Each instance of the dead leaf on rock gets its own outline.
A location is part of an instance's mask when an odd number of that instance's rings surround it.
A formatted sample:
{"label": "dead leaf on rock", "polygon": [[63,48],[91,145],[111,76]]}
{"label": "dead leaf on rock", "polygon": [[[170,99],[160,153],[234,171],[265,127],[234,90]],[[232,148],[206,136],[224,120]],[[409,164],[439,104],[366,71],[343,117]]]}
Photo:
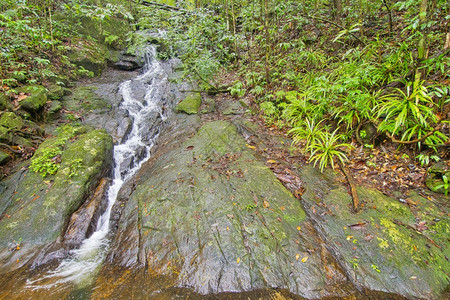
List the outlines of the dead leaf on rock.
{"label": "dead leaf on rock", "polygon": [[266,200],[264,200],[263,203],[263,207],[265,208],[269,208],[269,206],[270,206],[268,201]]}
{"label": "dead leaf on rock", "polygon": [[19,101],[19,102],[27,98],[29,96],[27,95],[26,94],[21,92],[17,97],[17,101]]}
{"label": "dead leaf on rock", "polygon": [[296,199],[301,199],[302,196],[305,190],[305,189],[306,188],[302,187],[299,189],[294,191],[294,197],[298,198]]}

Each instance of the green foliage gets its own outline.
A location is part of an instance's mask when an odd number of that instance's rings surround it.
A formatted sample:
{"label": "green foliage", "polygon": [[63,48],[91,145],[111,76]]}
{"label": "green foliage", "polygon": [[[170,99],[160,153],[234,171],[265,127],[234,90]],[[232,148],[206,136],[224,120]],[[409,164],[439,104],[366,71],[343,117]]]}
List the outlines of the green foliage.
{"label": "green foliage", "polygon": [[442,178],[443,184],[442,184],[435,186],[434,190],[437,191],[435,190],[443,189],[446,196],[447,196],[450,190],[450,179],[445,175],[443,175]]}
{"label": "green foliage", "polygon": [[[101,5],[88,5],[77,0],[59,1],[8,1],[0,3],[0,38],[1,42],[0,53],[0,78],[2,84],[12,87],[24,84],[42,83],[56,74],[62,73],[73,75],[74,66],[70,63],[66,56],[70,48],[70,40],[74,37],[88,38],[83,34],[86,26],[82,24],[83,20],[88,19],[100,21],[105,21],[115,17],[130,20],[134,19],[131,14],[124,6],[111,4]],[[105,33],[105,42],[112,46],[118,46],[120,42],[115,34]],[[103,32],[101,24],[99,30]]]}
{"label": "green foliage", "polygon": [[230,93],[231,95],[237,98],[240,98],[244,96],[246,92],[246,88],[245,90],[243,83],[241,81],[237,81],[230,89],[229,87]]}
{"label": "green foliage", "polygon": [[41,151],[39,156],[34,156],[31,162],[30,170],[37,173],[41,174],[43,178],[49,175],[55,175],[58,170],[60,166],[59,159],[60,155],[62,154],[62,150],[56,146],[46,148]]}
{"label": "green foliage", "polygon": [[[76,135],[81,128],[70,125],[64,125],[66,126],[59,127],[56,132],[57,133],[57,137],[51,140],[49,145],[44,145],[37,150],[35,154],[31,160],[30,170],[34,172],[38,173],[44,178],[49,175],[53,175],[57,172],[60,167],[61,160],[60,157],[67,141]],[[73,171],[76,172],[77,161],[75,162]]]}
{"label": "green foliage", "polygon": [[271,101],[265,101],[260,104],[261,111],[262,110],[263,111],[263,115],[266,123],[268,125],[273,125],[278,117],[279,116],[279,112],[275,104]]}
{"label": "green foliage", "polygon": [[71,178],[78,175],[80,170],[82,170],[82,159],[74,159],[68,164],[69,168],[69,173],[68,177]]}
{"label": "green foliage", "polygon": [[438,162],[441,159],[436,155],[427,155],[422,153],[415,157],[417,158],[420,163],[422,167],[429,165],[430,161],[430,159],[436,161],[434,162]]}
{"label": "green foliage", "polygon": [[444,143],[447,139],[445,135],[439,131],[433,132],[433,129],[438,120],[438,118],[434,112],[435,104],[430,96],[426,87],[421,82],[414,85],[409,82],[405,92],[400,89],[395,89],[395,93],[389,94],[381,97],[381,102],[377,107],[378,113],[378,117],[383,117],[384,120],[379,124],[379,130],[388,132],[393,135],[401,135],[401,141],[409,141],[413,139],[420,139],[432,132],[434,133],[423,140],[425,144],[432,147],[436,145]]}
{"label": "green foliage", "polygon": [[[142,7],[139,11],[139,16],[137,25],[141,29],[148,29],[154,32],[159,32],[164,31],[160,43],[164,45],[159,48],[158,56],[165,59],[173,57],[179,57],[183,63],[182,69],[183,69],[184,78],[193,77],[198,80],[207,90],[215,84],[211,82],[221,65],[225,65],[233,59],[234,55],[230,49],[234,42],[234,37],[228,33],[224,19],[220,16],[212,14],[206,10],[198,10],[194,13],[187,13],[183,11],[171,11],[157,10],[147,7]],[[139,36],[139,31],[130,37],[131,46],[137,42],[142,42],[143,38]]]}
{"label": "green foliage", "polygon": [[337,134],[337,129],[331,133],[327,132],[321,132],[315,140],[311,142],[311,143],[307,149],[311,152],[311,156],[310,161],[313,162],[315,167],[318,162],[319,164],[319,168],[322,173],[324,169],[329,163],[334,170],[334,160],[337,159],[344,164],[348,159],[345,153],[342,149],[350,149],[355,148],[351,145],[346,143],[340,143],[340,140],[344,137],[340,134]]}

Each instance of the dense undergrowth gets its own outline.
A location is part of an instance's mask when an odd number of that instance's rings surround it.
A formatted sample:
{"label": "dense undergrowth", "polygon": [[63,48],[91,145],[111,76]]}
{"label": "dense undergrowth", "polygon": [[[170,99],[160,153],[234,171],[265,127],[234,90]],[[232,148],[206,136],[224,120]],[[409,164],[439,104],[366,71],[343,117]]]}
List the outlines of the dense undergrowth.
{"label": "dense undergrowth", "polygon": [[[352,150],[357,147],[374,148],[388,144],[397,146],[398,150],[412,154],[418,164],[426,166],[437,160],[448,161],[450,100],[449,95],[449,9],[447,1],[438,0],[376,1],[281,1],[275,0],[253,1],[158,1],[164,5],[143,1],[145,6],[132,1],[7,1],[0,6],[1,66],[0,73],[3,89],[8,92],[17,85],[44,82],[56,73],[85,74],[86,70],[74,66],[66,56],[76,38],[92,39],[80,20],[100,21],[118,17],[128,20],[131,28],[138,29],[128,35],[127,44],[116,35],[100,26],[94,29],[101,34],[96,38],[113,47],[127,46],[130,53],[148,43],[157,43],[160,59],[179,57],[183,62],[184,79],[189,78],[196,80],[203,91],[220,92],[227,88],[234,97],[248,97],[259,106],[267,126],[274,126],[286,131],[320,169],[347,161]],[[224,67],[234,75],[235,82],[222,82],[217,72]],[[160,32],[158,39],[141,33],[145,31]]]}
{"label": "dense undergrowth", "polygon": [[[0,87],[8,94],[15,93],[11,89],[21,85],[30,84],[43,84],[48,82],[51,77],[66,75],[72,78],[83,76],[93,76],[89,71],[72,63],[67,54],[74,49],[73,42],[80,39],[84,40],[105,43],[111,46],[121,46],[119,37],[113,33],[103,30],[102,24],[112,18],[119,18],[132,20],[132,13],[117,1],[98,5],[97,1],[50,1],[46,0],[18,1],[7,0],[0,3],[0,37],[1,41],[0,50]],[[91,34],[90,30],[97,30],[96,34]]]}
{"label": "dense undergrowth", "polygon": [[[334,166],[336,161],[346,163],[351,150],[357,147],[374,148],[387,144],[396,145],[399,153],[413,153],[416,163],[426,166],[437,160],[448,161],[450,100],[449,95],[449,37],[448,33],[449,9],[446,1],[384,1],[374,2],[348,1],[337,8],[329,1],[233,1],[207,4],[204,9],[190,10],[163,10],[152,7],[141,10],[139,22],[141,28],[163,27],[166,33],[166,45],[162,57],[178,56],[184,61],[186,74],[195,75],[205,90],[221,89],[213,76],[221,66],[227,66],[229,71],[237,73],[236,80],[228,90],[236,97],[249,97],[258,104],[267,125],[281,128],[291,135],[295,143],[301,145],[310,159],[322,170],[328,165]],[[425,2],[427,10],[422,9]]]}

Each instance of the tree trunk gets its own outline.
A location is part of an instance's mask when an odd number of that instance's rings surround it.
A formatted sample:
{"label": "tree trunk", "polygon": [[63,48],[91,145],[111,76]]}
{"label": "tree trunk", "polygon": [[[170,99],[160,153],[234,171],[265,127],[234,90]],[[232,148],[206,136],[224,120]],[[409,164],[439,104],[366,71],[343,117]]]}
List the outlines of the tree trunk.
{"label": "tree trunk", "polygon": [[338,23],[340,23],[340,21],[342,13],[342,1],[340,0],[333,0],[333,15],[332,13],[335,22]]}

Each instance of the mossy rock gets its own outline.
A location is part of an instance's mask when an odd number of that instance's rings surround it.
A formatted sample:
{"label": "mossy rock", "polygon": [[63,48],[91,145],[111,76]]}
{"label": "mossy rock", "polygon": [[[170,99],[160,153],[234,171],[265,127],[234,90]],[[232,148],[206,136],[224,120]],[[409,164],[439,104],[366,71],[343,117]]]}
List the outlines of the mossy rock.
{"label": "mossy rock", "polygon": [[[103,130],[92,130],[79,136],[75,141],[67,140],[61,159],[60,167],[55,175],[44,178],[38,173],[20,171],[3,182],[7,189],[0,193],[0,204],[1,212],[11,217],[0,219],[0,267],[0,273],[18,268],[28,263],[38,252],[45,253],[44,247],[54,243],[64,233],[65,227],[72,213],[81,206],[83,202],[96,186],[112,162],[112,153],[113,145],[111,136]],[[54,146],[54,141],[49,140],[41,144],[35,155],[39,155],[38,152],[44,152],[45,147]],[[20,250],[10,251],[7,245],[13,242],[20,244]],[[61,137],[75,131],[62,130],[57,138]],[[86,128],[81,128],[75,134],[82,132]]]}
{"label": "mossy rock", "polygon": [[11,131],[7,128],[2,126],[0,126],[0,142],[10,143],[12,140],[13,135]]}
{"label": "mossy rock", "polygon": [[216,109],[216,104],[214,99],[212,98],[207,98],[203,100],[203,105],[204,109],[202,111],[205,113],[211,113],[215,111]]}
{"label": "mossy rock", "polygon": [[0,151],[0,165],[3,165],[9,161],[11,157],[10,156],[9,154],[1,150]]}
{"label": "mossy rock", "polygon": [[443,180],[443,176],[446,176],[449,184],[450,184],[450,168],[445,162],[441,161],[441,162],[436,163],[428,170],[428,174],[426,178],[426,186],[432,191],[438,193],[445,194],[450,192],[449,188],[445,189],[444,186],[445,184]]}
{"label": "mossy rock", "polygon": [[63,106],[61,102],[57,100],[53,100],[55,101],[52,101],[48,110],[49,117],[50,116],[52,116],[58,112],[63,108]]}
{"label": "mossy rock", "polygon": [[12,140],[12,142],[14,145],[18,145],[18,146],[30,148],[34,146],[32,142],[24,137],[17,135],[15,135]]}
{"label": "mossy rock", "polygon": [[45,87],[37,85],[33,85],[29,86],[24,86],[17,89],[18,92],[22,92],[26,94],[29,94],[28,97],[21,101],[20,104],[22,108],[30,112],[34,113],[38,112],[43,109],[47,101],[48,95],[48,91]]}
{"label": "mossy rock", "polygon": [[184,100],[177,104],[176,108],[176,112],[180,113],[193,114],[197,114],[201,104],[202,99],[201,98],[201,94],[199,93],[189,93]]}
{"label": "mossy rock", "polygon": [[240,102],[241,101],[226,101],[222,110],[223,115],[238,115],[244,113],[244,108]]}
{"label": "mossy rock", "polygon": [[55,75],[51,76],[47,79],[51,82],[50,83],[60,86],[68,88],[71,87],[71,83],[69,78],[67,76],[63,75]]}
{"label": "mossy rock", "polygon": [[68,95],[71,93],[71,90],[62,86],[55,84],[53,84],[48,87],[49,92],[48,97],[51,100],[58,100],[62,98],[63,96]]}
{"label": "mossy rock", "polygon": [[12,108],[12,106],[10,102],[9,101],[7,96],[1,93],[0,94],[0,110],[8,110]]}
{"label": "mossy rock", "polygon": [[6,112],[1,115],[0,120],[0,126],[6,128],[10,131],[17,131],[21,130],[24,125],[24,120],[19,116],[12,112]]}
{"label": "mossy rock", "polygon": [[101,97],[96,93],[97,87],[93,86],[81,86],[75,89],[74,88],[72,95],[63,98],[63,106],[67,109],[73,111],[84,112],[95,111],[99,112],[103,111],[107,111],[111,108],[111,104],[105,99]]}
{"label": "mossy rock", "polygon": [[100,75],[102,71],[106,68],[109,55],[109,51],[106,46],[90,41],[79,40],[73,47],[68,56],[70,61],[76,65],[94,73],[96,76]]}
{"label": "mossy rock", "polygon": [[188,286],[202,294],[230,291],[238,292],[271,287],[286,289],[308,299],[321,298],[319,293],[324,287],[322,257],[319,251],[307,253],[314,248],[307,239],[316,237],[313,233],[305,238],[309,223],[300,203],[281,183],[264,163],[258,160],[234,125],[223,120],[204,124],[197,133],[177,147],[164,154],[154,153],[158,158],[143,168],[138,179],[133,183],[136,188],[126,199],[116,238],[112,245],[111,262],[114,266],[129,266],[144,262],[154,275],[166,275],[174,279],[174,286]]}
{"label": "mossy rock", "polygon": [[358,214],[352,212],[351,204],[352,200],[346,187],[342,185],[342,177],[329,170],[322,174],[311,166],[303,166],[302,171],[302,180],[306,189],[302,197],[305,208],[314,220],[321,235],[339,258],[343,267],[356,278],[364,278],[364,281],[357,281],[364,289],[395,293],[411,299],[438,299],[447,287],[450,279],[448,273],[450,266],[448,259],[450,248],[448,237],[450,230],[446,200],[437,198],[431,201],[415,193],[403,196],[406,200],[401,202],[395,198],[388,197],[375,189],[364,187],[357,187],[358,200],[365,205]]}

